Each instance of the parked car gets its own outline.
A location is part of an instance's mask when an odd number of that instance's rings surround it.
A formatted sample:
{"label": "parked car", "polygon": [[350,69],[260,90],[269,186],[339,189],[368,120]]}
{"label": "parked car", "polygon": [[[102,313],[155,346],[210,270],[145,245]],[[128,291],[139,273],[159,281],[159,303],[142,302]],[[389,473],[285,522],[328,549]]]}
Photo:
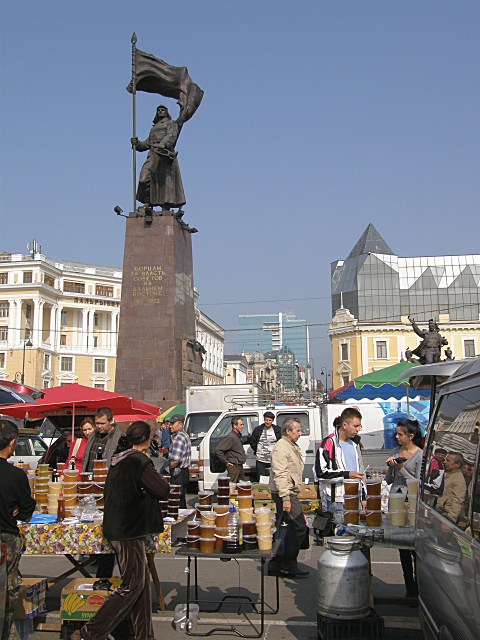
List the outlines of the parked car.
{"label": "parked car", "polygon": [[[36,469],[38,463],[44,455],[47,450],[47,445],[39,435],[37,429],[19,428],[19,436],[14,455],[9,458],[9,462],[16,463],[23,462],[29,464],[31,469]],[[16,423],[16,421],[10,417],[3,416],[1,421]]]}

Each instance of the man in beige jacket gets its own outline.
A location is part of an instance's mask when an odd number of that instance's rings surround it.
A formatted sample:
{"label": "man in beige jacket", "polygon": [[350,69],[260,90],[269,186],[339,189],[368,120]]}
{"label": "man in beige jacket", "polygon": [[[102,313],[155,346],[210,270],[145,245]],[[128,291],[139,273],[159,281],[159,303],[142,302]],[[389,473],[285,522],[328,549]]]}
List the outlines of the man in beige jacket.
{"label": "man in beige jacket", "polygon": [[301,422],[290,417],[283,424],[281,439],[275,444],[272,454],[272,463],[270,477],[270,486],[277,511],[277,528],[283,517],[289,521],[283,550],[270,561],[268,571],[269,575],[294,578],[307,576],[309,572],[301,570],[297,561],[298,554],[302,544],[308,534],[305,519],[298,496],[302,482],[304,465],[300,449],[297,442],[301,434]]}
{"label": "man in beige jacket", "polygon": [[466,482],[462,473],[462,469],[464,462],[462,454],[455,452],[449,452],[444,461],[445,470],[443,495],[438,498],[436,506],[437,510],[454,523],[456,523],[462,511],[467,490]]}

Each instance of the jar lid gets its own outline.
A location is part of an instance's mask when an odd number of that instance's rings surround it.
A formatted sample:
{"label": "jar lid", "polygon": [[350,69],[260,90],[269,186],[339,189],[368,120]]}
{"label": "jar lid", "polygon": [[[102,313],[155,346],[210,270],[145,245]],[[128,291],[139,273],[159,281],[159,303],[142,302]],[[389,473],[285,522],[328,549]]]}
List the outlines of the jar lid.
{"label": "jar lid", "polygon": [[337,551],[348,553],[354,550],[360,549],[362,543],[359,539],[354,536],[343,536],[341,537],[334,537],[326,538],[324,541],[325,546],[330,549]]}

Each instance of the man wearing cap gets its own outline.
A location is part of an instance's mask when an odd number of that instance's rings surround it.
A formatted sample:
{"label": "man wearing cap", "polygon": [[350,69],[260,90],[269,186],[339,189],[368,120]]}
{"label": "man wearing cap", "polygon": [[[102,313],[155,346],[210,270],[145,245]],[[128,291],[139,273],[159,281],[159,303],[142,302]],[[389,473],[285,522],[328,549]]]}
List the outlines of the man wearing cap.
{"label": "man wearing cap", "polygon": [[180,484],[181,488],[180,506],[181,510],[186,508],[186,495],[189,478],[189,468],[191,460],[191,446],[190,439],[184,428],[185,417],[180,414],[175,414],[170,419],[170,431],[172,439],[171,445],[169,451],[169,456],[168,460],[170,473],[173,483]]}
{"label": "man wearing cap", "polygon": [[270,472],[273,447],[281,437],[281,429],[273,423],[275,417],[272,412],[268,411],[264,413],[264,422],[255,428],[249,438],[248,441],[256,456],[256,468],[258,476],[269,476]]}

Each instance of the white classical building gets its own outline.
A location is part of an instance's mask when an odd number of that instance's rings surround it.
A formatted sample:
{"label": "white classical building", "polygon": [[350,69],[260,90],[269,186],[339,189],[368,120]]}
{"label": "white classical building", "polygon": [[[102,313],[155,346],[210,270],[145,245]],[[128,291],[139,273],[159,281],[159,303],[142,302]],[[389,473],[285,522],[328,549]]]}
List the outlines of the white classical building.
{"label": "white classical building", "polygon": [[[30,255],[0,253],[0,380],[21,380],[23,373],[25,384],[40,388],[76,383],[114,391],[118,332],[122,283],[122,269],[49,259],[36,246]],[[200,311],[196,309],[196,337],[205,349],[204,360],[204,384],[217,384],[223,382],[223,355],[224,333],[220,326]]]}
{"label": "white classical building", "polygon": [[203,355],[203,384],[222,384],[224,375],[224,342],[225,340],[223,328],[201,311],[198,308],[197,303],[200,296],[195,288],[194,293],[195,308],[196,336],[197,341],[204,347],[205,351]]}

